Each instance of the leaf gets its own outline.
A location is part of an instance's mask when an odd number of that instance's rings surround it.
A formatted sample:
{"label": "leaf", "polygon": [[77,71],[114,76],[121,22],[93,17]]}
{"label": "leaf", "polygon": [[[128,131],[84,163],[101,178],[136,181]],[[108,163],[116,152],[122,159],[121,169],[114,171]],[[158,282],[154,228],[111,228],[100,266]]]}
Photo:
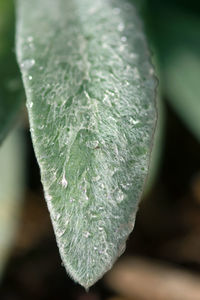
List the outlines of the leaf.
{"label": "leaf", "polygon": [[23,195],[24,183],[24,165],[23,140],[21,135],[18,129],[15,129],[8,137],[5,141],[0,149],[0,208],[1,206],[0,213],[0,280],[11,251],[15,237],[18,226],[19,218],[20,211],[21,211]]}
{"label": "leaf", "polygon": [[175,54],[168,67],[165,71],[166,72],[165,76],[167,77],[166,84],[166,91],[169,100],[171,104],[183,120],[188,127],[193,133],[200,142],[200,88],[199,84],[200,72],[200,55],[197,56],[193,53],[187,52],[185,53]]}
{"label": "leaf", "polygon": [[200,87],[199,83],[200,73],[200,40],[199,36],[200,28],[200,22],[198,17],[194,14],[188,14],[188,10],[184,11],[183,7],[177,7],[172,4],[167,6],[166,2],[163,7],[156,9],[152,6],[152,33],[151,35],[157,50],[160,61],[162,73],[163,88],[168,101],[190,130],[191,130],[198,140],[200,140]]}
{"label": "leaf", "polygon": [[23,98],[23,89],[17,64],[14,52],[14,18],[13,1],[9,0],[0,0],[0,144],[7,133],[15,119],[18,112],[21,106]]}
{"label": "leaf", "polygon": [[40,1],[18,0],[17,53],[23,76],[27,97],[27,103],[34,147],[40,167],[45,194],[61,256],[67,270],[74,280],[87,288],[96,282],[112,265],[117,258],[124,250],[126,240],[134,225],[136,212],[148,169],[149,158],[156,118],[155,99],[155,82],[145,39],[140,22],[133,7],[128,1],[112,0],[74,0]]}

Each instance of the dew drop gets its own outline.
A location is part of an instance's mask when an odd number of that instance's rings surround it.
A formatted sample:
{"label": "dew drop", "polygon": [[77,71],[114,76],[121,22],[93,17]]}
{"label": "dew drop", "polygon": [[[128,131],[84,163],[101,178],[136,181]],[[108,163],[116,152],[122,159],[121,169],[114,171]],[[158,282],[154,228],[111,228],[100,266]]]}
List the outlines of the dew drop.
{"label": "dew drop", "polygon": [[121,45],[119,48],[120,53],[121,52],[124,51],[124,45]]}
{"label": "dew drop", "polygon": [[31,82],[32,79],[32,76],[28,76],[28,78]]}
{"label": "dew drop", "polygon": [[27,39],[28,42],[33,42],[33,37],[31,36],[30,35]]}
{"label": "dew drop", "polygon": [[23,61],[20,66],[21,66],[21,68],[25,70],[29,70],[31,68],[35,65],[35,60],[33,59],[28,59],[24,61]]}
{"label": "dew drop", "polygon": [[33,102],[30,102],[29,107],[32,108],[33,106]]}
{"label": "dew drop", "polygon": [[124,195],[122,191],[120,189],[117,193],[116,200],[119,204],[120,203],[124,200]]}
{"label": "dew drop", "polygon": [[122,32],[124,29],[124,23],[120,23],[117,28],[118,30],[118,31]]}
{"label": "dew drop", "polygon": [[154,69],[152,68],[149,69],[149,74],[152,75],[154,74]]}
{"label": "dew drop", "polygon": [[129,118],[131,119],[129,120],[131,124],[135,125],[139,123],[139,120],[134,120],[133,118]]}
{"label": "dew drop", "polygon": [[139,56],[137,54],[133,53],[131,53],[130,56],[132,59],[135,59]]}
{"label": "dew drop", "polygon": [[126,42],[127,40],[128,39],[124,36],[122,36],[121,39],[122,42]]}

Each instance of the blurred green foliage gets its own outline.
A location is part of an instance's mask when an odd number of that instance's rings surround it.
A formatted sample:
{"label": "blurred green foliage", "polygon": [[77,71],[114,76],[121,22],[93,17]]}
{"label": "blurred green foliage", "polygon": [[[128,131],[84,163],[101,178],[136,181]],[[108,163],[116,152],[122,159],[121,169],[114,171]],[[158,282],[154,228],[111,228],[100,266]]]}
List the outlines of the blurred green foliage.
{"label": "blurred green foliage", "polygon": [[14,41],[15,29],[14,6],[12,0],[0,0],[0,144],[12,125],[21,106],[24,96],[23,88],[21,78],[17,64],[15,56],[15,50]]}
{"label": "blurred green foliage", "polygon": [[8,259],[14,242],[21,209],[24,189],[24,148],[23,139],[19,129],[15,129],[8,137],[5,141],[0,149],[0,280]]}
{"label": "blurred green foliage", "polygon": [[200,4],[196,1],[186,1],[170,0],[166,1],[150,0],[145,2],[142,12],[144,17],[145,25],[149,40],[153,48],[159,64],[160,74],[159,79],[161,83],[163,96],[167,99],[173,108],[182,119],[186,126],[191,130],[198,140],[200,140],[200,86],[199,82],[200,74]]}

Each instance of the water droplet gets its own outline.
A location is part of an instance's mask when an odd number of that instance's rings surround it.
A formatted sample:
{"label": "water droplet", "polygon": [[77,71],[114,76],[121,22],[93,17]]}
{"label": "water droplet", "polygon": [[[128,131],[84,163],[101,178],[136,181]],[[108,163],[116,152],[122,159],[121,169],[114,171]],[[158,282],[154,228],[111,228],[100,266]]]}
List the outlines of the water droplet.
{"label": "water droplet", "polygon": [[120,190],[118,190],[117,193],[116,197],[116,201],[119,203],[123,201],[124,199],[124,193]]}
{"label": "water droplet", "polygon": [[33,102],[30,102],[29,107],[32,108],[33,106]]}
{"label": "water droplet", "polygon": [[132,118],[129,119],[129,120],[131,124],[135,125],[139,123],[139,120],[135,120]]}
{"label": "water droplet", "polygon": [[32,80],[32,76],[28,76],[28,79],[31,80]]}
{"label": "water droplet", "polygon": [[39,70],[43,70],[44,68],[45,67],[41,66],[40,65]]}
{"label": "water droplet", "polygon": [[132,59],[135,59],[139,56],[137,54],[133,53],[131,53],[130,56]]}
{"label": "water droplet", "polygon": [[33,42],[33,37],[31,36],[30,35],[27,39],[28,42]]}
{"label": "water droplet", "polygon": [[28,59],[24,61],[21,63],[21,68],[25,70],[29,70],[31,68],[35,65],[35,60],[33,59]]}
{"label": "water droplet", "polygon": [[127,40],[128,39],[124,36],[122,36],[121,39],[122,42],[126,42]]}
{"label": "water droplet", "polygon": [[101,183],[100,187],[101,187],[103,190],[105,186],[104,183]]}
{"label": "water droplet", "polygon": [[91,213],[90,218],[91,216],[92,221],[93,220],[97,219],[98,215],[95,213]]}
{"label": "water droplet", "polygon": [[124,23],[120,23],[117,28],[118,30],[118,31],[122,32],[124,29]]}
{"label": "water droplet", "polygon": [[149,73],[151,75],[155,74],[154,73],[154,69],[152,68],[150,68]]}
{"label": "water droplet", "polygon": [[103,231],[103,227],[99,227],[99,231]]}
{"label": "water droplet", "polygon": [[119,48],[120,53],[121,52],[124,51],[125,47],[124,49],[124,45],[121,45]]}

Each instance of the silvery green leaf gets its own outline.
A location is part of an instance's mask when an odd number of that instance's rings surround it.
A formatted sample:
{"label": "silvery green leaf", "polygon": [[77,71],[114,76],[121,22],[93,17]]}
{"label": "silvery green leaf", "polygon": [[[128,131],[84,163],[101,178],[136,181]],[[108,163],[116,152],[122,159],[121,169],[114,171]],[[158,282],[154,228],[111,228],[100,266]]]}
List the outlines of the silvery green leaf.
{"label": "silvery green leaf", "polygon": [[155,97],[155,81],[147,47],[141,24],[130,1],[112,0],[47,0],[18,0],[17,53],[25,86],[33,142],[41,173],[45,194],[61,256],[67,271],[73,279],[87,288],[96,282],[109,269],[124,250],[127,237],[134,227],[135,217],[148,168],[151,145],[156,120]]}

